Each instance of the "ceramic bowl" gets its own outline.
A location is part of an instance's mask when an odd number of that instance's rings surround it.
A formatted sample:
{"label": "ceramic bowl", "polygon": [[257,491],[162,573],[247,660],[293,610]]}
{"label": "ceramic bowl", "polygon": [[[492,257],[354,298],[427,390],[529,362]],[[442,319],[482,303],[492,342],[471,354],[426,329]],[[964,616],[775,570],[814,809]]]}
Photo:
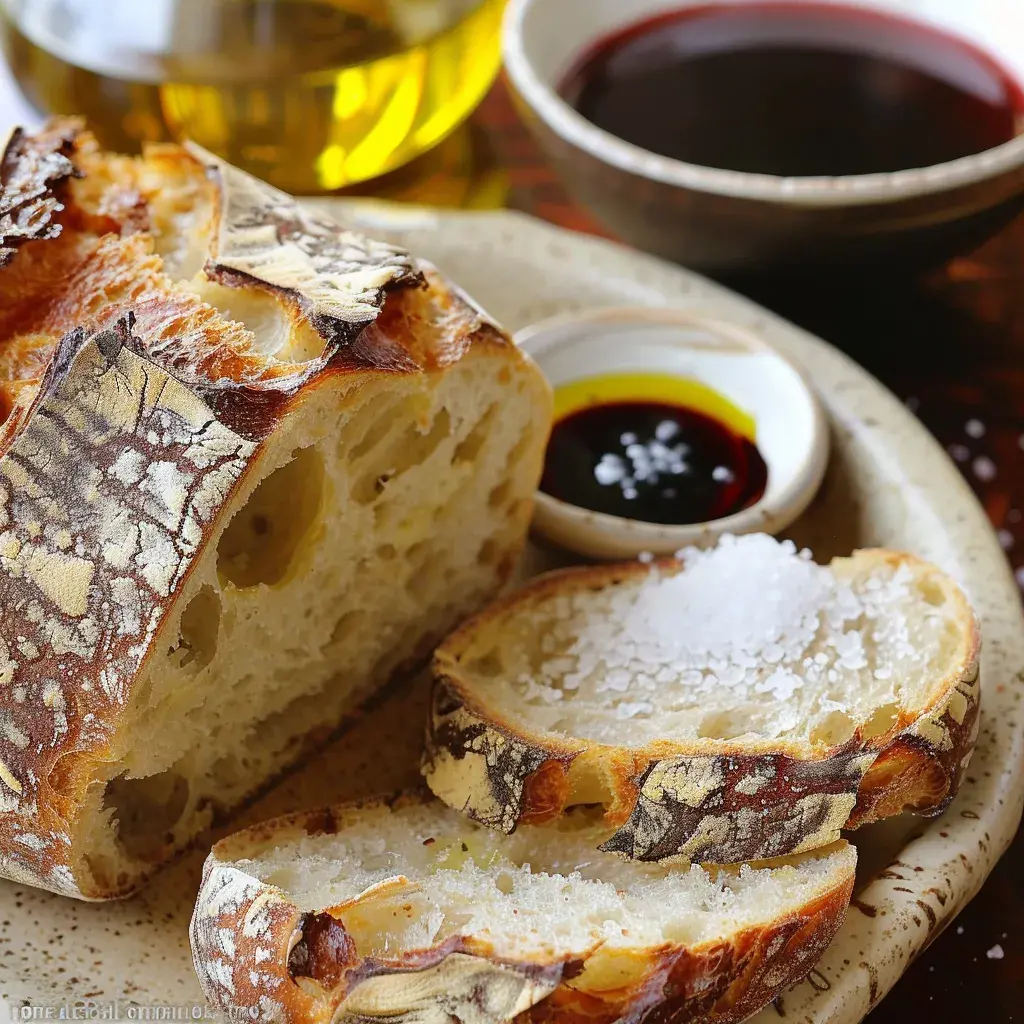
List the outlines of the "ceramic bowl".
{"label": "ceramic bowl", "polygon": [[607,374],[658,373],[703,385],[754,420],[756,445],[768,467],[768,484],[761,499],[739,512],[716,520],[688,525],[663,525],[595,512],[538,491],[533,524],[534,530],[562,548],[597,559],[633,558],[644,552],[664,556],[689,545],[708,546],[724,533],[780,532],[801,514],[819,488],[828,459],[828,433],[820,406],[801,369],[751,332],[722,320],[683,310],[621,307],[551,318],[523,329],[516,336],[517,344],[534,358],[555,389],[556,405],[560,387]]}
{"label": "ceramic bowl", "polygon": [[[979,244],[1024,208],[1024,135],[984,152],[944,164],[883,174],[789,178],[721,170],[666,158],[630,144],[594,126],[558,96],[555,87],[575,59],[589,45],[624,26],[663,12],[705,4],[700,0],[511,0],[507,9],[503,40],[505,68],[522,114],[571,191],[616,235],[633,245],[709,273],[727,275],[858,266],[885,271],[919,269],[938,264]],[[859,0],[858,6],[894,13],[952,32],[984,49],[1020,80],[1024,80],[1024,4],[1012,0]]]}

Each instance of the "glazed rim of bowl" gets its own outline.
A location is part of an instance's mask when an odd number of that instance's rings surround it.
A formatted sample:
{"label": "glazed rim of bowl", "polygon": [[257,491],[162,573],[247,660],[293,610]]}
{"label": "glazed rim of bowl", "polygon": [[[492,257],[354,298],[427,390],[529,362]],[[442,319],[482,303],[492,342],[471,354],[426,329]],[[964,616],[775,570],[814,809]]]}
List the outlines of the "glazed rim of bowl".
{"label": "glazed rim of bowl", "polygon": [[[521,96],[557,135],[597,158],[624,171],[672,186],[737,198],[823,206],[852,205],[873,202],[889,202],[944,191],[990,178],[1024,165],[1024,133],[990,149],[945,163],[897,171],[855,175],[790,177],[713,168],[665,157],[630,143],[594,125],[575,110],[536,71],[524,39],[524,22],[536,5],[551,0],[510,0],[504,19],[502,41],[505,69]],[[911,12],[901,12],[901,17],[929,25]],[[621,22],[625,27],[633,19],[627,17]]]}
{"label": "glazed rim of bowl", "polygon": [[827,468],[830,448],[829,430],[825,414],[808,374],[797,362],[750,330],[710,314],[674,308],[614,306],[557,315],[527,326],[516,333],[515,343],[543,369],[544,351],[569,343],[566,339],[547,342],[545,337],[571,326],[584,326],[591,322],[608,323],[646,321],[652,324],[702,329],[733,341],[748,352],[763,352],[784,364],[807,395],[813,424],[802,471],[794,474],[777,493],[768,491],[753,504],[721,518],[687,524],[662,524],[623,517],[578,506],[537,489],[535,497],[536,504],[564,521],[584,522],[622,541],[627,535],[638,552],[649,549],[660,555],[702,540],[711,540],[728,533],[747,533],[763,529],[773,533],[783,529],[802,514],[818,492]]}

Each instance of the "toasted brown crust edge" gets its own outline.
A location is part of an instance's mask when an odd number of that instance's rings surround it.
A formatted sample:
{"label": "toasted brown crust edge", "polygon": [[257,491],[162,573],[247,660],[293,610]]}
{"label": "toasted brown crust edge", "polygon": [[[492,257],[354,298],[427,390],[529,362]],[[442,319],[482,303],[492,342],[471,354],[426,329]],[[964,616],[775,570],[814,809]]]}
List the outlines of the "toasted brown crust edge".
{"label": "toasted brown crust edge", "polygon": [[[842,828],[852,828],[908,810],[931,816],[941,813],[954,797],[973,750],[979,719],[979,627],[963,593],[949,582],[966,630],[959,669],[936,683],[931,701],[916,715],[905,716],[884,734],[867,738],[861,726],[848,741],[810,759],[798,745],[766,742],[754,745],[715,740],[681,742],[665,739],[638,749],[537,733],[488,707],[463,679],[458,658],[482,622],[495,619],[522,601],[571,587],[603,588],[651,571],[644,564],[562,570],[544,575],[462,625],[434,654],[434,690],[423,765],[425,779],[436,796],[484,824],[510,833],[521,823],[548,820],[565,811],[577,783],[584,780],[586,792],[601,791],[610,834],[602,849],[643,861],[696,861],[728,864],[798,853],[834,842]],[[940,571],[908,554],[877,550],[854,553],[934,571]],[[680,564],[668,560],[659,565],[670,570]]]}
{"label": "toasted brown crust edge", "polygon": [[[343,1020],[382,1022],[406,1017],[401,1010],[403,976],[416,972],[419,991],[425,984],[438,992],[436,1011],[410,1006],[416,1021],[445,1024],[460,1005],[472,1004],[475,1019],[495,1022],[512,1019],[521,1024],[610,1024],[624,1018],[670,1024],[733,1024],[745,1019],[811,970],[841,926],[854,886],[853,869],[841,882],[794,913],[726,939],[686,946],[680,943],[634,950],[639,980],[614,990],[581,991],[576,982],[595,949],[571,960],[532,963],[501,960],[487,944],[455,938],[388,962],[357,957],[341,924],[327,913],[305,915],[284,892],[234,867],[229,858],[245,856],[252,844],[270,840],[280,832],[300,828],[308,834],[336,832],[346,816],[385,803],[397,807],[430,799],[413,792],[388,798],[377,797],[281,817],[239,832],[216,844],[208,857],[189,930],[194,966],[206,997],[223,1010],[291,1024],[321,1024]],[[378,987],[370,998],[353,998],[350,1011],[338,1008],[370,980]],[[319,982],[299,986],[296,976]],[[384,991],[387,1013],[380,1011]],[[305,942],[301,957],[294,953]]]}
{"label": "toasted brown crust edge", "polygon": [[59,118],[51,120],[43,130],[31,136],[20,127],[13,127],[0,152],[0,268],[9,263],[17,248],[26,242],[56,237],[62,229],[54,218],[63,208],[63,184],[79,173],[71,159],[75,139],[82,129],[82,122],[75,118]]}

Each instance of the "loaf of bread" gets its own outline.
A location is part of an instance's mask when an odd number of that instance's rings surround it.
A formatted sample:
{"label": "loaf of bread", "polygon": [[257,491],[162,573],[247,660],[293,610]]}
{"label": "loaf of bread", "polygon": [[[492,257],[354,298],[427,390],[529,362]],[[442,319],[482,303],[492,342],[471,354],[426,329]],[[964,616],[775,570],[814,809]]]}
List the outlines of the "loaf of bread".
{"label": "loaf of bread", "polygon": [[956,793],[979,728],[978,625],[962,591],[939,570],[906,554],[866,550],[823,567],[767,536],[726,538],[715,551],[685,553],[681,561],[564,570],[541,577],[464,624],[435,652],[435,688],[424,770],[433,793],[481,822],[510,834],[522,823],[549,821],[573,803],[603,803],[607,812],[603,848],[637,860],[730,863],[791,854],[835,842],[840,830],[910,810],[929,815],[940,813]]}
{"label": "loaf of bread", "polygon": [[34,136],[14,132],[0,161],[0,863],[5,877],[81,898],[106,898],[126,893],[211,823],[284,770],[402,667],[415,661],[504,580],[525,536],[551,414],[547,383],[504,333],[437,271],[392,247],[367,241],[198,149],[156,145],[136,160],[101,152],[76,123],[63,120]]}
{"label": "loaf of bread", "polygon": [[390,801],[370,801],[278,819],[239,833],[213,846],[189,929],[195,966],[207,999],[237,1019],[273,1020],[287,1024],[327,1024],[402,1021],[411,1024],[500,1024],[512,1020],[541,1024],[611,1024],[622,1020],[693,1024],[732,1024],[748,1017],[811,969],[842,922],[854,883],[855,850],[844,842],[804,856],[736,869],[683,869],[633,863],[593,850],[601,831],[600,816],[581,808],[546,826],[524,827],[512,837],[484,829],[434,800],[413,796]]}

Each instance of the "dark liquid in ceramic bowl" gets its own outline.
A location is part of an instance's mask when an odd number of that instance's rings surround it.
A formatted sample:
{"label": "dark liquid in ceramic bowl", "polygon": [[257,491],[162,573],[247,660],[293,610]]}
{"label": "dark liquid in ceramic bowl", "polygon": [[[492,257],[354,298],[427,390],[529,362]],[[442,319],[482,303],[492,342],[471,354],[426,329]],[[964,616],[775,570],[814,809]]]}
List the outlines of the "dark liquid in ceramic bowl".
{"label": "dark liquid in ceramic bowl", "polygon": [[561,84],[561,95],[595,125],[637,146],[675,159],[716,168],[788,176],[865,174],[929,166],[984,151],[1012,139],[1024,125],[1024,90],[994,59],[967,42],[912,21],[866,10],[819,3],[757,3],[686,8],[632,26],[598,43],[583,54]]}
{"label": "dark liquid in ceramic bowl", "polygon": [[607,514],[661,524],[676,525],[704,522],[722,518],[752,505],[762,497],[766,489],[768,469],[755,444],[720,421],[691,408],[646,401],[625,401],[590,406],[573,412],[556,422],[548,446],[541,490],[571,504]]}

